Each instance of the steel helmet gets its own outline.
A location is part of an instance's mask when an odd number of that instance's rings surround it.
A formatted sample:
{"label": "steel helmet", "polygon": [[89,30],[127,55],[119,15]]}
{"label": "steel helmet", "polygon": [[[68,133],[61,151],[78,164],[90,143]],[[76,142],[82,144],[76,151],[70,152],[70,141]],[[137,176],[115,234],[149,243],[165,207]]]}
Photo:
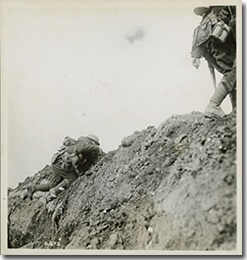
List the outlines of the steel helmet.
{"label": "steel helmet", "polygon": [[197,15],[201,16],[209,10],[210,6],[202,6],[194,8],[193,12]]}
{"label": "steel helmet", "polygon": [[100,145],[99,140],[99,138],[97,136],[93,134],[89,134],[87,137],[88,139],[92,140],[98,145]]}

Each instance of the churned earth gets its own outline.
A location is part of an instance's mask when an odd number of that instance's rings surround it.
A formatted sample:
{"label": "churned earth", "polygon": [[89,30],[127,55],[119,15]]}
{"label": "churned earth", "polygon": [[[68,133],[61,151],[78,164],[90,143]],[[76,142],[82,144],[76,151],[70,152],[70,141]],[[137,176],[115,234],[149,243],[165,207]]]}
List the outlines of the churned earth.
{"label": "churned earth", "polygon": [[231,114],[217,120],[205,118],[202,113],[193,112],[189,114],[173,116],[163,122],[156,128],[151,126],[142,131],[138,131],[123,139],[118,149],[107,153],[90,169],[76,180],[68,189],[60,193],[57,198],[50,202],[46,201],[47,192],[35,192],[33,201],[26,197],[26,186],[32,182],[36,184],[43,183],[49,180],[51,174],[49,165],[31,177],[27,178],[14,189],[8,189],[8,248],[91,249],[148,250],[236,250],[237,221],[236,214],[237,209],[236,196],[237,189],[236,184],[236,114]]}

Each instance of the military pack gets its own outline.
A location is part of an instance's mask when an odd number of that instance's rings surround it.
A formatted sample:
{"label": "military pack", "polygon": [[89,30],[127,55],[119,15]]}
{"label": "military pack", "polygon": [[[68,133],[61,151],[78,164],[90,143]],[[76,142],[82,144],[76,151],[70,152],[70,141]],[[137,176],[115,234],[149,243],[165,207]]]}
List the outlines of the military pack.
{"label": "military pack", "polygon": [[211,33],[211,37],[212,37],[221,42],[222,43],[224,43],[226,40],[230,32],[230,27],[222,21],[218,21],[220,22],[217,22],[213,28],[212,32]]}
{"label": "military pack", "polygon": [[211,13],[207,15],[207,16],[201,23],[200,25],[195,28],[194,32],[193,41],[193,45],[194,47],[198,47],[209,39],[211,39],[218,42],[219,43],[224,43],[228,37],[230,33],[230,27],[222,20],[218,16],[213,13]]}

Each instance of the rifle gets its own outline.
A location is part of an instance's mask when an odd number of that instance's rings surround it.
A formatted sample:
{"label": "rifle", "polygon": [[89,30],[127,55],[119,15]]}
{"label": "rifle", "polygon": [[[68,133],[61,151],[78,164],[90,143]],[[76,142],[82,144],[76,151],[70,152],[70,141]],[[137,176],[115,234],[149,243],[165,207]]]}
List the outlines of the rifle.
{"label": "rifle", "polygon": [[216,79],[214,67],[208,62],[208,66],[213,83],[214,89],[215,91],[216,88]]}

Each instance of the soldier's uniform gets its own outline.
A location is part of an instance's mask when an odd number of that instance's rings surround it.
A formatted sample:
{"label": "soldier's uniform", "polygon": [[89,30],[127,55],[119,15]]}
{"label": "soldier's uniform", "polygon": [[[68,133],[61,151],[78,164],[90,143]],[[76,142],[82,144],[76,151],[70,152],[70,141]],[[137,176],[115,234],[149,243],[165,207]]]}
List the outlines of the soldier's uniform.
{"label": "soldier's uniform", "polygon": [[236,9],[232,6],[215,6],[204,9],[205,12],[199,15],[202,15],[202,20],[199,26],[194,31],[192,48],[191,53],[192,58],[197,59],[204,57],[210,66],[220,72],[223,76],[215,93],[205,111],[205,114],[209,116],[212,114],[216,116],[220,116],[224,115],[219,106],[228,93],[230,95],[233,109],[236,107],[236,27]]}
{"label": "soldier's uniform", "polygon": [[60,189],[66,189],[70,183],[74,182],[78,177],[78,175],[83,173],[91,167],[96,160],[100,154],[101,150],[99,147],[98,137],[96,140],[91,140],[90,135],[87,137],[80,137],[77,141],[73,139],[69,142],[64,142],[62,147],[58,151],[52,158],[51,164],[51,168],[53,176],[50,182],[46,184],[36,185],[32,185],[28,187],[28,195],[32,200],[32,196],[35,191],[50,191],[50,195],[55,198]]}

